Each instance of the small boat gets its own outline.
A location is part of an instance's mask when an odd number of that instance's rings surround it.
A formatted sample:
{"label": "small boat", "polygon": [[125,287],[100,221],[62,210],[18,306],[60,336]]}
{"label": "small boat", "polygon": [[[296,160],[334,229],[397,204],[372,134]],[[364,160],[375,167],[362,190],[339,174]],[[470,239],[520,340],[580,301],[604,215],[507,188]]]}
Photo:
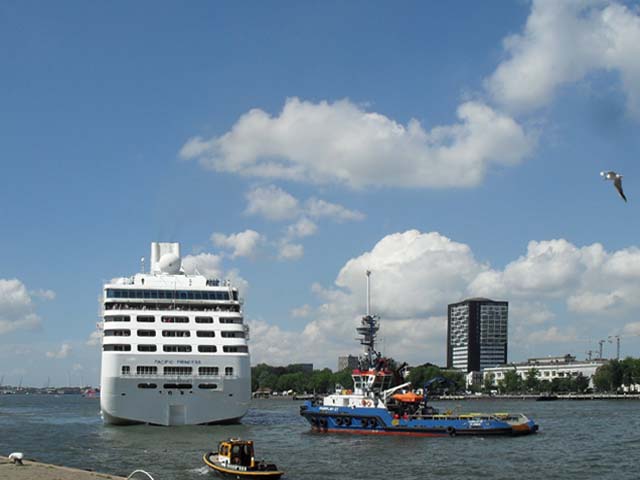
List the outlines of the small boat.
{"label": "small boat", "polygon": [[206,465],[221,476],[225,478],[240,479],[278,479],[285,473],[279,470],[275,464],[269,463],[262,460],[256,462],[254,455],[253,441],[232,438],[219,443],[217,452],[208,452],[203,456],[203,460]]}
{"label": "small boat", "polygon": [[536,398],[536,401],[553,401],[558,400],[558,396],[551,394],[542,394]]}

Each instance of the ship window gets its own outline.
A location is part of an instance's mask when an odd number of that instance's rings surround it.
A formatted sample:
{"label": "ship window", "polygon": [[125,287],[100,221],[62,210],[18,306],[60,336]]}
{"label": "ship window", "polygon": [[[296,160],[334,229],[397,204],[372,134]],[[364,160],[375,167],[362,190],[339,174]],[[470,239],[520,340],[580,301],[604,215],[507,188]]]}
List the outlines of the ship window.
{"label": "ship window", "polygon": [[115,296],[114,290],[110,289],[107,289],[106,294],[107,298],[114,298]]}
{"label": "ship window", "polygon": [[151,292],[149,290],[145,290],[144,293],[144,298],[147,299],[151,298]]}
{"label": "ship window", "polygon": [[163,351],[166,352],[191,352],[191,346],[189,345],[164,345],[163,347]]}
{"label": "ship window", "polygon": [[121,371],[122,375],[126,375],[130,374],[130,367],[131,366],[123,365]]}
{"label": "ship window", "polygon": [[192,388],[192,384],[183,383],[179,384],[171,383],[166,383],[162,386],[166,389],[183,389],[187,390]]}
{"label": "ship window", "polygon": [[140,290],[137,291],[132,293],[131,297],[134,298],[140,298],[140,299],[144,298],[144,291]]}
{"label": "ship window", "polygon": [[205,383],[201,384],[199,384],[198,387],[200,389],[209,389],[214,390],[218,388],[217,384]]}
{"label": "ship window", "polygon": [[223,352],[230,353],[248,353],[248,347],[246,346],[223,346]]}
{"label": "ship window", "polygon": [[110,321],[119,322],[129,322],[130,320],[130,316],[126,315],[109,315],[104,317],[104,321],[107,322],[112,322]]}
{"label": "ship window", "polygon": [[215,331],[209,330],[211,331],[197,331],[197,337],[215,337]]}
{"label": "ship window", "polygon": [[107,344],[103,345],[103,351],[131,351],[131,345],[125,344]]}
{"label": "ship window", "polygon": [[211,317],[195,317],[195,322],[197,323],[204,324],[202,323],[208,324],[213,323],[213,318]]}
{"label": "ship window", "polygon": [[137,366],[136,369],[136,374],[139,375],[156,375],[157,373],[157,367],[155,366]]}
{"label": "ship window", "polygon": [[241,324],[243,320],[242,317],[221,317],[218,321],[222,324]]}
{"label": "ship window", "polygon": [[232,376],[234,375],[234,371],[233,367],[225,367],[225,376]]}
{"label": "ship window", "polygon": [[155,337],[156,335],[156,331],[154,330],[144,330],[140,329],[142,330],[137,330],[137,333],[139,337]]}
{"label": "ship window", "polygon": [[212,353],[217,351],[217,350],[216,346],[212,345],[199,345],[198,347],[198,351],[202,353]]}
{"label": "ship window", "polygon": [[164,367],[164,374],[167,375],[191,375],[192,373],[192,367]]}
{"label": "ship window", "polygon": [[201,300],[202,298],[202,293],[200,292],[195,292],[194,296],[196,300]]}
{"label": "ship window", "polygon": [[162,322],[165,323],[188,323],[188,317],[182,316],[163,316],[162,318]]}
{"label": "ship window", "polygon": [[244,338],[246,334],[242,331],[222,331],[220,335],[224,338]]}
{"label": "ship window", "polygon": [[163,330],[162,332],[162,336],[165,337],[189,337],[190,335],[190,331],[186,330]]}
{"label": "ship window", "polygon": [[105,330],[104,332],[104,336],[130,336],[131,333],[130,330],[124,329],[116,329],[112,330]]}
{"label": "ship window", "polygon": [[157,385],[154,383],[139,383],[138,386],[138,388],[143,389],[153,389],[157,388]]}
{"label": "ship window", "polygon": [[151,323],[155,322],[155,317],[153,316],[145,315],[143,316],[141,315],[136,317],[138,322]]}
{"label": "ship window", "polygon": [[219,368],[217,367],[199,367],[198,371],[199,375],[204,376],[217,376],[219,373]]}
{"label": "ship window", "polygon": [[139,345],[138,346],[138,351],[141,352],[153,352],[157,351],[157,347],[156,345],[146,344],[141,344]]}

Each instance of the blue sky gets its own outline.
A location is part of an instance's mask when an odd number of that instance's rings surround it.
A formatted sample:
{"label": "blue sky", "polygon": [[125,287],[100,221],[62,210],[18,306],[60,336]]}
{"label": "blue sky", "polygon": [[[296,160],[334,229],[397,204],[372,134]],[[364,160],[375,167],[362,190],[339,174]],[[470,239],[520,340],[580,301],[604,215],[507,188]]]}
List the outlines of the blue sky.
{"label": "blue sky", "polygon": [[[100,346],[92,345],[101,286],[109,278],[136,273],[151,241],[181,241],[186,266],[233,279],[244,289],[246,317],[252,328],[252,360],[278,364],[304,360],[335,368],[337,355],[358,352],[352,327],[364,308],[364,269],[373,269],[373,308],[382,315],[385,353],[413,363],[444,363],[446,304],[477,294],[510,301],[510,360],[571,352],[579,357],[609,335],[622,335],[622,354],[639,355],[640,259],[637,197],[640,106],[640,14],[636,2],[565,2],[379,2],[177,3],[161,2],[4,2],[0,7],[0,206],[0,373],[7,383],[97,383]],[[610,169],[622,172],[627,204],[598,173]]]}

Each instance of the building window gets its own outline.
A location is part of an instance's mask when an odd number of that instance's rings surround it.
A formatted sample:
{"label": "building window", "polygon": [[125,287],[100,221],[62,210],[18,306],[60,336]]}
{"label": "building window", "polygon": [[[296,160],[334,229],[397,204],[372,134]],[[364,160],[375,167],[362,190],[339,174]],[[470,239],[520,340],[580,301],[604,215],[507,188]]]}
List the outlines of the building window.
{"label": "building window", "polygon": [[215,331],[197,331],[197,337],[215,337]]}
{"label": "building window", "polygon": [[157,373],[157,367],[155,366],[137,366],[136,369],[136,374],[139,375],[156,375]]}
{"label": "building window", "polygon": [[137,320],[138,322],[149,323],[154,323],[155,321],[155,316],[143,315],[145,316],[137,316]]}
{"label": "building window", "polygon": [[195,317],[195,322],[201,324],[208,324],[213,323],[213,318],[211,317]]}
{"label": "building window", "polygon": [[103,351],[131,351],[131,345],[125,344],[107,344],[103,345]]}
{"label": "building window", "polygon": [[130,322],[130,316],[126,315],[108,315],[104,317],[104,321],[107,322]]}
{"label": "building window", "polygon": [[191,336],[189,331],[181,330],[163,330],[162,332],[162,336],[165,337],[187,337]]}
{"label": "building window", "polygon": [[232,376],[234,375],[234,371],[233,367],[225,367],[225,376]]}
{"label": "building window", "polygon": [[217,347],[213,345],[199,345],[198,347],[198,351],[202,353],[212,353],[217,352]]}
{"label": "building window", "polygon": [[190,345],[164,345],[163,347],[163,351],[166,352],[191,352],[192,349]]}
{"label": "building window", "polygon": [[230,353],[248,353],[248,347],[246,346],[223,346],[223,352]]}
{"label": "building window", "polygon": [[157,346],[153,344],[140,344],[137,348],[139,352],[156,352],[157,350]]}
{"label": "building window", "polygon": [[199,367],[198,371],[199,375],[204,376],[215,376],[219,375],[219,368],[217,367]]}
{"label": "building window", "polygon": [[139,330],[138,329],[137,334],[139,337],[155,337],[156,335],[156,331],[154,330]]}
{"label": "building window", "polygon": [[164,374],[167,375],[181,375],[183,376],[192,375],[192,367],[164,367]]}
{"label": "building window", "polygon": [[122,375],[129,375],[130,373],[130,366],[124,365],[121,370]]}
{"label": "building window", "polygon": [[188,317],[182,316],[163,316],[161,320],[164,323],[188,323]]}

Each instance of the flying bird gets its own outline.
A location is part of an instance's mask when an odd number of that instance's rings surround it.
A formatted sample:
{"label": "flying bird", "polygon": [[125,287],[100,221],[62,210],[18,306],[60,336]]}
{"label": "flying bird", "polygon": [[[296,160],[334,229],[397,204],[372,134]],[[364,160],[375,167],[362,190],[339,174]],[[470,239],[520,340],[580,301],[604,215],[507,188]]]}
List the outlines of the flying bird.
{"label": "flying bird", "polygon": [[623,198],[626,203],[627,199],[623,191],[622,184],[622,175],[612,171],[605,172],[603,171],[599,174],[606,180],[612,180],[614,186],[622,198]]}

